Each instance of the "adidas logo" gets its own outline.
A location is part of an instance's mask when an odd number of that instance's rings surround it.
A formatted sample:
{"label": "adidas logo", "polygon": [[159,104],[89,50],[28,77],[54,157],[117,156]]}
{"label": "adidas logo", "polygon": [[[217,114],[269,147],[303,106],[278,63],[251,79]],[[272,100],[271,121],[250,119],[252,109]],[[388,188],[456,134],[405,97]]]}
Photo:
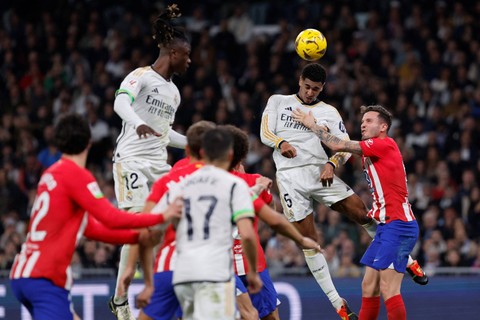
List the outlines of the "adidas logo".
{"label": "adidas logo", "polygon": [[158,89],[156,88],[155,87],[152,91],[152,92],[157,93],[158,93]]}
{"label": "adidas logo", "polygon": [[292,111],[292,107],[289,107],[285,108],[285,110],[290,111]]}

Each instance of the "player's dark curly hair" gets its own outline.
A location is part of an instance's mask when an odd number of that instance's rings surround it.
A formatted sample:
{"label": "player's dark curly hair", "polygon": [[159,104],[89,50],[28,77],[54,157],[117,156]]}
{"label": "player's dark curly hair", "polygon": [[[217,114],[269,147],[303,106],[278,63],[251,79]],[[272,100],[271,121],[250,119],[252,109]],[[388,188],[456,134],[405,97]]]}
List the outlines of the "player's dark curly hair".
{"label": "player's dark curly hair", "polygon": [[317,63],[310,63],[305,66],[302,71],[301,76],[302,79],[308,79],[315,82],[325,83],[326,79],[326,71],[324,67]]}
{"label": "player's dark curly hair", "polygon": [[386,122],[387,126],[387,132],[390,127],[391,127],[392,121],[392,113],[387,110],[387,109],[380,105],[371,105],[367,106],[361,106],[360,110],[362,116],[366,113],[372,111],[378,112],[379,113],[378,117]]}
{"label": "player's dark curly hair", "polygon": [[202,120],[197,122],[189,127],[186,133],[187,142],[190,152],[191,156],[196,157],[194,158],[200,159],[200,150],[202,146],[202,141],[204,134],[210,130],[214,129],[216,126],[214,122]]}
{"label": "player's dark curly hair", "polygon": [[181,29],[176,27],[172,24],[172,20],[173,20],[181,16],[180,10],[176,4],[170,4],[153,22],[153,37],[156,41],[159,48],[167,47],[171,44],[174,39],[178,39],[182,41],[189,42],[189,41],[185,33]]}
{"label": "player's dark curly hair", "polygon": [[77,114],[69,114],[60,118],[54,129],[54,144],[56,145],[60,152],[70,155],[74,155],[79,154],[87,148],[91,138],[91,133],[89,125],[85,118]]}
{"label": "player's dark curly hair", "polygon": [[245,159],[248,153],[249,149],[249,142],[247,134],[239,128],[232,125],[224,125],[220,127],[227,129],[232,135],[234,140],[233,149],[233,157],[230,169],[232,169],[235,167]]}

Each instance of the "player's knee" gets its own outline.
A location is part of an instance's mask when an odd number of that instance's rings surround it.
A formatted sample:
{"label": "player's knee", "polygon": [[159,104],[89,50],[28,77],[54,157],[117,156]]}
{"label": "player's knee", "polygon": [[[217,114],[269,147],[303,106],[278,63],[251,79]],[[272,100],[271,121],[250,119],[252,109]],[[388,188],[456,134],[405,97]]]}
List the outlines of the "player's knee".
{"label": "player's knee", "polygon": [[371,297],[380,295],[380,288],[376,282],[375,281],[367,280],[364,278],[362,282],[362,296]]}

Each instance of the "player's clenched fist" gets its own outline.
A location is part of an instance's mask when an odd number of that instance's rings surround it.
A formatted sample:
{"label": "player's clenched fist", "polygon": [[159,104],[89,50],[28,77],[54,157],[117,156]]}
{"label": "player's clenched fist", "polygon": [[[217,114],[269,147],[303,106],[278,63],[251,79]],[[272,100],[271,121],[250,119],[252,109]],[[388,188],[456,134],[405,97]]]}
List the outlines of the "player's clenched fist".
{"label": "player's clenched fist", "polygon": [[297,153],[295,148],[290,144],[286,141],[283,141],[280,146],[280,149],[282,156],[289,158],[293,158],[296,157]]}

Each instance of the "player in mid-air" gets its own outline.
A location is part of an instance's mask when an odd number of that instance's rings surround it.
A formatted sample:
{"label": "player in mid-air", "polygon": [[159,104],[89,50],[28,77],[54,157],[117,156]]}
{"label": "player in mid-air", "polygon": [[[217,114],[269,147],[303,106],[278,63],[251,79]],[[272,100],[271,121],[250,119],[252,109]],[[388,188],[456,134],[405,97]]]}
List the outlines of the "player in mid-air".
{"label": "player in mid-air", "polygon": [[[183,31],[173,26],[172,20],[181,15],[177,6],[174,4],[167,7],[157,18],[153,23],[154,37],[160,50],[158,58],[152,65],[138,68],[126,76],[116,93],[114,104],[114,110],[123,119],[123,127],[117,139],[117,143],[113,158],[114,163],[113,170],[116,197],[120,208],[133,212],[139,212],[143,206],[152,185],[157,179],[169,171],[171,166],[167,164],[167,145],[180,148],[185,148],[187,138],[171,129],[176,111],[180,103],[180,92],[172,80],[173,75],[185,72],[190,64],[190,43]],[[129,320],[134,319],[129,308],[127,292],[134,273],[125,271],[133,269],[126,266],[135,265],[138,258],[138,248],[134,246],[124,246],[122,248],[115,294],[109,302],[109,307],[119,320]]]}
{"label": "player in mid-air", "polygon": [[83,236],[90,239],[118,244],[140,242],[151,247],[161,239],[159,233],[145,229],[141,231],[131,230],[131,228],[140,228],[155,225],[180,214],[181,206],[174,204],[165,211],[165,215],[132,215],[113,207],[103,195],[92,174],[85,168],[90,142],[91,135],[88,123],[82,116],[72,114],[62,117],[54,128],[54,143],[62,153],[62,158],[46,170],[39,181],[27,237],[21,251],[16,257],[10,273],[12,291],[19,301],[27,308],[34,319],[73,319],[74,315],[70,292],[73,280],[70,264],[77,242]]}
{"label": "player in mid-air", "polygon": [[[319,63],[310,63],[303,68],[299,81],[299,90],[297,94],[287,95],[275,95],[271,96],[262,115],[261,138],[263,143],[274,148],[273,157],[277,170],[277,181],[284,213],[291,222],[306,236],[317,239],[313,214],[313,200],[328,206],[334,210],[345,214],[352,220],[363,226],[372,238],[375,234],[377,225],[374,220],[367,216],[368,210],[359,196],[354,193],[352,189],[334,174],[334,168],[346,162],[352,154],[344,152],[339,152],[329,157],[315,135],[303,125],[292,118],[292,113],[297,107],[305,111],[310,110],[316,119],[327,125],[333,135],[343,140],[349,140],[343,121],[336,108],[319,100],[318,96],[323,89],[326,79],[326,71]],[[322,254],[304,250],[307,265],[320,286],[327,296],[341,318],[349,319],[341,307],[346,305],[335,288],[328,269],[326,261]],[[410,258],[409,271],[417,283],[426,284],[428,279],[416,261]],[[355,319],[356,315],[352,315],[350,319]]]}
{"label": "player in mid-air", "polygon": [[380,293],[385,303],[388,319],[403,320],[407,318],[405,306],[400,292],[409,254],[412,250],[418,238],[419,230],[417,222],[408,199],[407,180],[402,155],[395,141],[387,135],[392,122],[392,114],[381,105],[361,106],[362,119],[361,124],[362,141],[345,141],[329,133],[328,128],[322,125],[317,125],[311,111],[307,113],[299,109],[294,110],[293,117],[315,133],[325,145],[335,151],[344,151],[357,154],[362,156],[362,162],[366,179],[372,193],[373,203],[368,215],[379,223],[376,235],[361,260],[366,266],[366,270],[362,285],[362,304],[359,317],[366,320],[377,319],[380,308]]}
{"label": "player in mid-air", "polygon": [[252,221],[254,214],[249,187],[243,180],[228,173],[233,153],[233,138],[227,130],[216,128],[205,133],[202,143],[202,149],[205,165],[178,183],[172,186],[157,206],[162,210],[168,204],[169,200],[181,195],[184,201],[184,209],[176,231],[176,243],[177,257],[173,278],[174,289],[181,306],[184,319],[235,319],[235,280],[230,249],[233,243],[232,234],[234,223],[242,235],[242,243],[249,265],[247,276],[249,291],[255,293],[261,289],[262,282],[256,270],[256,241]]}

